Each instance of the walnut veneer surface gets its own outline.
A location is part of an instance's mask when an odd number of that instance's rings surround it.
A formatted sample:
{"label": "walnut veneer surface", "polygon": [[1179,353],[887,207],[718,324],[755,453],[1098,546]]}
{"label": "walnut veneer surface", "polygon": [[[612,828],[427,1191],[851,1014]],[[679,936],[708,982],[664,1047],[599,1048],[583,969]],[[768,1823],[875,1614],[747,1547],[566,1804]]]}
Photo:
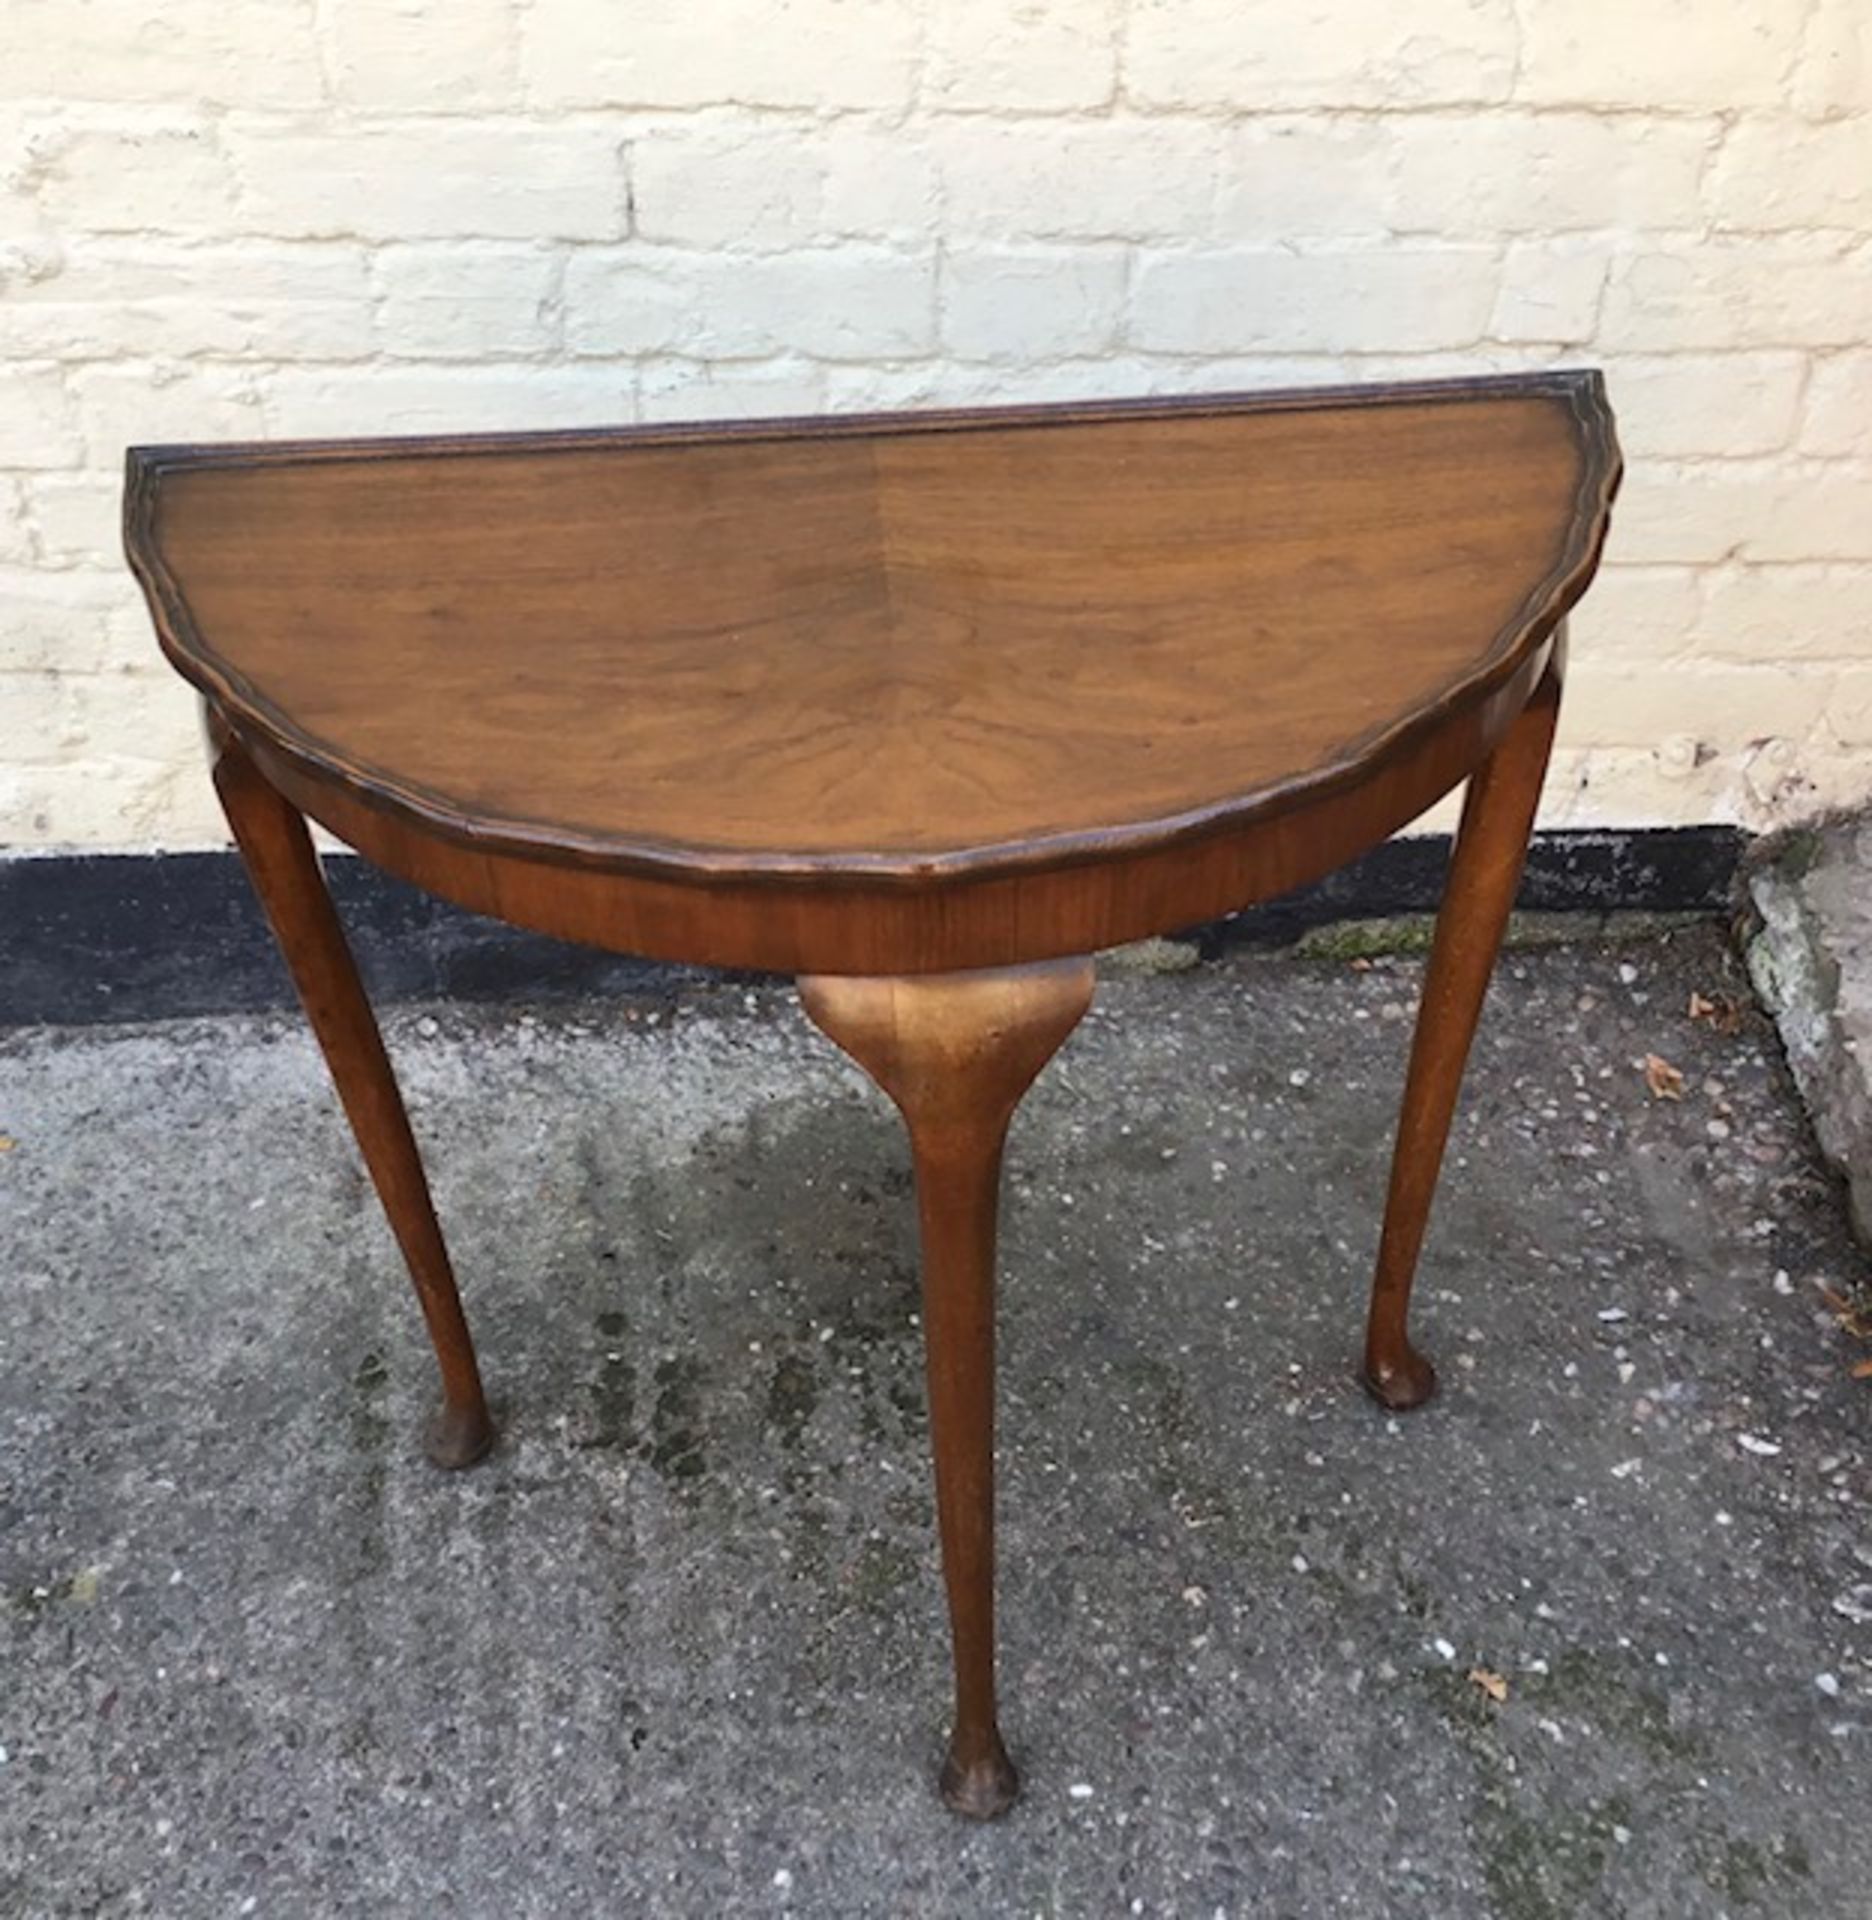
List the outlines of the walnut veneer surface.
{"label": "walnut veneer surface", "polygon": [[1424,718],[1486,685],[1551,629],[1589,573],[1615,468],[1596,376],[1560,374],[1453,386],[1001,412],[414,442],[144,450],[134,458],[129,535],[173,661],[226,710],[376,801],[476,844],[664,873],[863,872],[911,877],[1085,855],[1240,821],[1356,771]]}

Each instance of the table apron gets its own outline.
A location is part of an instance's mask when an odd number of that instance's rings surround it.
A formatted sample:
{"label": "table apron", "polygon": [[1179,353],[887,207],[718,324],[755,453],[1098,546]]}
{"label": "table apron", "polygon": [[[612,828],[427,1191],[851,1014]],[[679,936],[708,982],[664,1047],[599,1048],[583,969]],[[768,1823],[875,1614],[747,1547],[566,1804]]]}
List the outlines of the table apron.
{"label": "table apron", "polygon": [[735,874],[681,879],[488,848],[441,835],[373,801],[269,740],[244,735],[241,741],[270,782],[300,810],[376,865],[455,904],[557,938],[660,960],[787,973],[898,975],[1006,966],[1091,952],[1204,923],[1319,879],[1389,837],[1466,779],[1487,757],[1550,667],[1559,672],[1563,638],[1538,647],[1489,695],[1440,718],[1356,780],[1201,834],[1066,864],[1034,865],[978,877],[946,875],[920,888],[897,878],[868,884],[861,875]]}

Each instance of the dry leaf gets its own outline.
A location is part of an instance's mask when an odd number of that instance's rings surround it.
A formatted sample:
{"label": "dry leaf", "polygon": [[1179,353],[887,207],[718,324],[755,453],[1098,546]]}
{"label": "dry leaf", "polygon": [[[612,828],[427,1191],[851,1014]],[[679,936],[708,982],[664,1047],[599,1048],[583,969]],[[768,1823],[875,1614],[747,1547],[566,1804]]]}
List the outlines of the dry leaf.
{"label": "dry leaf", "polygon": [[14,1150],[17,1144],[14,1138],[8,1135],[0,1134],[0,1153],[5,1153]]}
{"label": "dry leaf", "polygon": [[1719,992],[1706,996],[1693,989],[1689,996],[1687,1012],[1689,1019],[1706,1021],[1715,1032],[1732,1036],[1740,1030],[1743,1014],[1742,1004],[1733,996]]}
{"label": "dry leaf", "polygon": [[1821,1285],[1818,1289],[1822,1301],[1835,1316],[1841,1327],[1856,1339],[1872,1339],[1872,1309],[1849,1300],[1830,1287]]}
{"label": "dry leaf", "polygon": [[[1841,1329],[1851,1337],[1863,1341],[1872,1340],[1872,1301],[1849,1299],[1824,1283],[1816,1288],[1823,1302],[1833,1314]],[[1872,1379],[1872,1357],[1865,1357],[1854,1363],[1849,1370],[1853,1379]]]}
{"label": "dry leaf", "polygon": [[1660,1056],[1653,1053],[1645,1056],[1643,1066],[1645,1082],[1654,1099],[1680,1101],[1683,1096],[1684,1074]]}
{"label": "dry leaf", "polygon": [[1374,963],[1370,958],[1363,956],[1355,956],[1348,962],[1350,970],[1358,972],[1369,972],[1374,970]]}
{"label": "dry leaf", "polygon": [[1466,1678],[1497,1704],[1505,1703],[1508,1696],[1508,1683],[1502,1675],[1492,1670],[1479,1667],[1470,1670]]}

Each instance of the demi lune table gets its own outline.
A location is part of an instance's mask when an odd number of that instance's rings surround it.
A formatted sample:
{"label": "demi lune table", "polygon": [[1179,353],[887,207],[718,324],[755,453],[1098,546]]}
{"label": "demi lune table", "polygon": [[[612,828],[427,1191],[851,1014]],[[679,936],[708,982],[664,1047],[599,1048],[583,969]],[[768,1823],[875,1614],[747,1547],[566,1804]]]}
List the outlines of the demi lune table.
{"label": "demi lune table", "polygon": [[941,1792],[957,1812],[998,1814],[1018,1788],[996,1724],[993,1609],[994,1258],[1002,1142],[1016,1103],[1089,1005],[1095,951],[1214,918],[1328,873],[1468,782],[1408,1069],[1365,1343],[1364,1381],[1389,1408],[1424,1402],[1435,1375],[1406,1335],[1408,1297],[1463,1067],[1523,860],[1558,709],[1566,615],[1596,568],[1620,465],[1600,377],[1571,371],[1430,385],[901,416],[409,440],[132,449],[125,541],[167,657],[206,699],[217,789],[409,1268],[442,1372],[432,1459],[465,1467],[493,1438],[473,1347],[398,1086],[315,858],[308,818],[384,868],[456,903],[552,935],[658,958],[797,974],[807,1014],[884,1088],[907,1122],[918,1197],[937,1514],[953,1636],[956,1708]]}

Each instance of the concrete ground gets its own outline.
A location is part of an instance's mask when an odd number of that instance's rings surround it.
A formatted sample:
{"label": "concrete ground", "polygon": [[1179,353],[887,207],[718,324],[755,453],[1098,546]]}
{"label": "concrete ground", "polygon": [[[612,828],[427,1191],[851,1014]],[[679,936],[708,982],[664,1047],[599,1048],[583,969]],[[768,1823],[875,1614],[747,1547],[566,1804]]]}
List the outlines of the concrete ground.
{"label": "concrete ground", "polygon": [[924,1457],[910,1186],[896,1119],[775,988],[525,1014],[414,1008],[390,1021],[505,1427],[499,1451],[469,1475],[437,1475],[416,1448],[431,1377],[414,1310],[307,1038],[283,1017],[15,1034],[0,1043],[0,1912],[10,1915],[1239,1915],[1292,1917],[1863,1916],[1872,1906],[1872,1572],[1865,1381],[1817,1286],[1850,1292],[1863,1276],[1764,1020],[1720,1018],[1742,978],[1713,931],[1510,954],[1492,996],[1422,1276],[1420,1328],[1446,1389],[1423,1413],[1387,1418],[1351,1381],[1418,962],[1241,958],[1175,975],[1116,977],[1016,1122],[1006,1202],[1002,1499],[1005,1721],[1028,1791],[1007,1822],[971,1829],[933,1799],[947,1669]]}

